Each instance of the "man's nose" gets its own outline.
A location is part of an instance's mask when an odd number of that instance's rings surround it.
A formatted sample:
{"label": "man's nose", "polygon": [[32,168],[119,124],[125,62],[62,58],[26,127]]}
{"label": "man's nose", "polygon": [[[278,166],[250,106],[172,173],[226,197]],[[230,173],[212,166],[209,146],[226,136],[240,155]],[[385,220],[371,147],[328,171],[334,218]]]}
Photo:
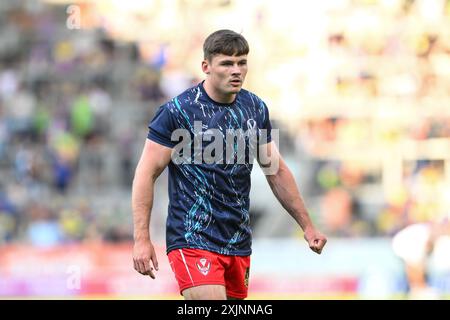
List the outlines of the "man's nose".
{"label": "man's nose", "polygon": [[232,73],[233,75],[237,74],[239,75],[241,74],[241,70],[238,65],[234,65],[232,69]]}

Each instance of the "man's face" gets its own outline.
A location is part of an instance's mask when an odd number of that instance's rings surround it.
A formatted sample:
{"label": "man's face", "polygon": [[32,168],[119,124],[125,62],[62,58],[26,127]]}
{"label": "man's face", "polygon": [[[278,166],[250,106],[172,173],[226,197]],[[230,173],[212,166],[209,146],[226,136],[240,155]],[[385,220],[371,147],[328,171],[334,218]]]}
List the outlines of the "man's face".
{"label": "man's face", "polygon": [[239,92],[243,84],[247,71],[247,55],[235,56],[229,56],[222,54],[217,54],[212,57],[211,61],[205,60],[202,63],[202,69],[208,76],[208,80],[216,92],[221,95],[226,95],[235,94]]}

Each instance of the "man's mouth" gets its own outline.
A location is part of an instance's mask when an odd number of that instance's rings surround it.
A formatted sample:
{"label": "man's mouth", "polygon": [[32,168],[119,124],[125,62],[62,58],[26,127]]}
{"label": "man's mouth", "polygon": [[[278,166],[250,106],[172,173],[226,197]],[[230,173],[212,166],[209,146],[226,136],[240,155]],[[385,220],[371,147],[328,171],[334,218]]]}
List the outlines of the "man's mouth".
{"label": "man's mouth", "polygon": [[234,85],[240,85],[241,84],[241,80],[235,79],[233,80],[231,80],[230,83],[232,83]]}

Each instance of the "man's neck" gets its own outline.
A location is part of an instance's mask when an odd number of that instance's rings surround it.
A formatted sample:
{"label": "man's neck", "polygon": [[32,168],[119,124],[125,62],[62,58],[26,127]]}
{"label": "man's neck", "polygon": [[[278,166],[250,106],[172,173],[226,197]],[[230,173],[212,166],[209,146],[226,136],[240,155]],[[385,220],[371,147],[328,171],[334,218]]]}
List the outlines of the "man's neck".
{"label": "man's neck", "polygon": [[236,93],[228,94],[224,94],[226,95],[221,94],[209,83],[207,79],[206,79],[203,84],[204,89],[209,97],[216,102],[221,103],[225,103],[225,104],[234,102],[234,101],[236,97]]}

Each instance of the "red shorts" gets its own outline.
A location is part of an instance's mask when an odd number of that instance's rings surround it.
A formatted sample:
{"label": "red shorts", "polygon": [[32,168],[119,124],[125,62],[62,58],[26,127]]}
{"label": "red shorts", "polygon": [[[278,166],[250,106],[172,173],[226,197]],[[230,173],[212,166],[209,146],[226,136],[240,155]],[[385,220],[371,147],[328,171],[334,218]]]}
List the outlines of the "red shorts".
{"label": "red shorts", "polygon": [[195,286],[204,285],[221,285],[225,286],[227,296],[235,298],[242,299],[247,297],[250,262],[250,256],[233,256],[223,255],[208,251],[199,249],[194,249],[185,248],[181,249],[175,249],[169,252],[168,256],[171,267],[174,273],[180,289],[180,294],[184,290]]}

